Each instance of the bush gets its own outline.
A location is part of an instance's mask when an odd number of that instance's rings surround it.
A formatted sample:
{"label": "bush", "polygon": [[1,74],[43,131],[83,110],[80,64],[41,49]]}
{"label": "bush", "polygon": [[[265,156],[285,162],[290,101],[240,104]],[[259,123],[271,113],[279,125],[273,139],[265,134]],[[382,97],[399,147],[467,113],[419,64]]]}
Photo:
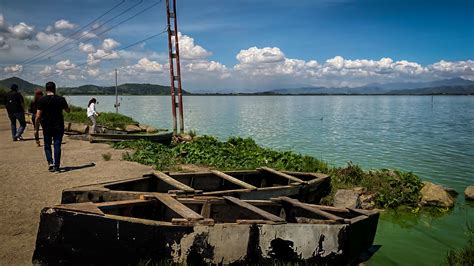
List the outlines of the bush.
{"label": "bush", "polygon": [[466,246],[460,249],[453,249],[447,252],[447,256],[444,262],[444,265],[454,266],[469,265],[474,265],[474,229],[472,221],[471,224],[467,224],[468,242]]}
{"label": "bush", "polygon": [[[130,117],[121,114],[113,113],[100,113],[100,116],[97,117],[97,124],[113,129],[118,128],[124,129],[126,125],[131,124],[137,124],[137,122]],[[87,116],[87,110],[83,108],[71,105],[70,106],[70,113],[65,113],[64,117],[65,121],[69,122],[84,123],[91,123],[89,118]]]}

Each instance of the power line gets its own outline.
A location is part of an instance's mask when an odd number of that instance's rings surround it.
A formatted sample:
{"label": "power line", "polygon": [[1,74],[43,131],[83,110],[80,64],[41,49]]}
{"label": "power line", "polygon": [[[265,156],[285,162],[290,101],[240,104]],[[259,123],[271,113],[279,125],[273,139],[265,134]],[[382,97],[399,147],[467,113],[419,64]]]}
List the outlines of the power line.
{"label": "power line", "polygon": [[[100,36],[109,31],[136,17],[141,14],[147,11],[151,8],[157,5],[163,1],[161,0],[143,9],[131,16],[112,26],[97,34],[96,35],[96,36]],[[47,58],[39,59],[39,61],[35,60],[34,59],[35,63],[38,63],[46,61],[57,56],[65,53],[77,47],[73,46],[69,48],[59,52]],[[44,56],[46,56],[70,44],[79,42],[79,39],[76,40],[71,42],[57,49],[46,55]],[[87,39],[83,42],[86,44],[91,40],[95,38],[96,37],[91,37]]]}
{"label": "power line", "polygon": [[[106,24],[111,21],[130,11],[130,10],[143,3],[143,0],[141,0],[141,1],[134,5],[123,11],[117,15],[109,19],[92,30],[88,32],[86,32],[81,35],[76,39],[72,39],[67,43],[43,55],[36,59],[28,61],[25,65],[30,64],[39,62],[38,60],[42,60],[49,55],[71,44],[79,42],[79,40],[91,33],[101,28]],[[95,37],[92,37],[87,40],[88,41],[94,38]],[[107,31],[103,31],[105,32],[99,33],[102,34]],[[143,10],[146,11],[146,9]],[[110,28],[111,29],[114,27]],[[68,51],[71,49],[67,50]]]}
{"label": "power line", "polygon": [[[94,59],[92,62],[99,60],[111,55],[127,49],[137,45],[154,38],[159,36],[167,32],[167,29],[164,29],[162,32],[158,33],[141,40],[134,43],[128,45],[116,51],[113,51],[108,53],[104,55]],[[45,77],[46,78],[48,78],[52,76],[73,70],[78,67],[80,67],[84,65],[91,63],[87,61],[85,62],[75,66],[74,68],[64,70],[61,72],[53,73]]]}
{"label": "power line", "polygon": [[65,37],[64,39],[57,43],[56,43],[53,45],[40,52],[32,57],[26,59],[19,63],[19,64],[23,64],[38,56],[51,49],[64,42],[66,39],[71,37],[80,32],[100,19],[121,5],[126,1],[124,0],[122,0],[122,1],[114,6],[110,9],[93,20],[86,25],[82,27],[81,28]]}

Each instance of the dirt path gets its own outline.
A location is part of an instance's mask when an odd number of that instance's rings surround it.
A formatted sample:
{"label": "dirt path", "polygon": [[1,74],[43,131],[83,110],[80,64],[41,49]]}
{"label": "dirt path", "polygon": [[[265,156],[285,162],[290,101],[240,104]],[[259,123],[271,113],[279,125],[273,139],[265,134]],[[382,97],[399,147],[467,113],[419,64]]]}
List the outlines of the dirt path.
{"label": "dirt path", "polygon": [[[64,188],[140,176],[151,171],[151,167],[122,160],[122,152],[111,148],[106,144],[91,144],[84,141],[72,140],[65,136],[63,144],[62,166],[71,168],[70,172],[52,173],[48,172],[44,155],[43,148],[37,147],[34,141],[32,127],[30,123],[24,135],[26,141],[15,142],[11,140],[9,121],[5,109],[0,109],[0,258],[0,265],[31,265],[31,259],[35,244],[40,212],[43,207],[60,203],[61,192]],[[113,155],[111,161],[105,161],[101,155],[109,152]],[[96,166],[84,167],[91,164],[92,162]]]}

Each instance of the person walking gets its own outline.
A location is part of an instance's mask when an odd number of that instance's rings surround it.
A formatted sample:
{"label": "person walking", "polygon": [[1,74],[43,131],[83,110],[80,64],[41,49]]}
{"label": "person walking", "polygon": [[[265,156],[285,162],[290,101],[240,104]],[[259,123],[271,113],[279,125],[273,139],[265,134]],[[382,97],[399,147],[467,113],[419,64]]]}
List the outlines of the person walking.
{"label": "person walking", "polygon": [[[60,172],[61,148],[62,140],[64,132],[64,123],[63,110],[69,113],[70,109],[64,97],[56,95],[56,86],[54,82],[47,82],[45,88],[47,94],[39,99],[37,105],[36,120],[41,122],[39,123],[35,123],[35,137],[38,142],[38,135],[40,123],[43,129],[44,149],[45,154],[48,165],[48,170],[51,172]],[[54,160],[51,146],[54,142]]]}
{"label": "person walking", "polygon": [[[18,84],[11,84],[11,90],[5,96],[5,103],[7,111],[11,124],[11,129],[12,137],[13,141],[23,140],[22,135],[26,127],[26,124],[24,110],[24,99],[22,95],[18,91]],[[16,119],[19,123],[19,129],[16,128]]]}
{"label": "person walking", "polygon": [[90,119],[92,123],[92,127],[90,131],[90,134],[96,133],[96,126],[97,128],[96,117],[100,115],[98,114],[100,113],[96,112],[95,106],[97,102],[98,101],[94,98],[92,98],[89,102],[88,104],[87,113],[88,118]]}
{"label": "person walking", "polygon": [[32,121],[31,121],[34,127],[35,126],[36,120],[37,104],[40,98],[44,95],[41,89],[39,89],[39,88],[35,90],[35,94],[33,99],[30,104],[28,112],[29,111],[32,115]]}

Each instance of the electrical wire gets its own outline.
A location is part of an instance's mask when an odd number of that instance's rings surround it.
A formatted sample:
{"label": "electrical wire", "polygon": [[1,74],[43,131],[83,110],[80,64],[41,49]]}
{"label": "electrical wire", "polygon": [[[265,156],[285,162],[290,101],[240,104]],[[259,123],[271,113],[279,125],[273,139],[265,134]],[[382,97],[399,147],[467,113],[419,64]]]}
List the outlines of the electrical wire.
{"label": "electrical wire", "polygon": [[124,0],[122,0],[122,1],[114,6],[110,9],[93,20],[86,25],[82,27],[81,28],[65,37],[64,39],[59,42],[52,45],[44,50],[33,56],[24,60],[17,64],[23,64],[38,56],[51,49],[62,43],[67,39],[73,36],[82,31],[86,28],[94,23],[121,5],[126,1]]}
{"label": "electrical wire", "polygon": [[[128,45],[116,51],[112,51],[102,56],[96,58],[91,62],[97,61],[111,55],[135,46],[149,40],[159,36],[167,32],[167,28],[161,32],[150,36],[146,38],[136,42]],[[76,69],[78,67],[91,63],[89,60],[85,62],[75,66],[74,68],[64,70],[60,72],[53,73],[44,77],[44,78],[48,78],[66,72]]]}

